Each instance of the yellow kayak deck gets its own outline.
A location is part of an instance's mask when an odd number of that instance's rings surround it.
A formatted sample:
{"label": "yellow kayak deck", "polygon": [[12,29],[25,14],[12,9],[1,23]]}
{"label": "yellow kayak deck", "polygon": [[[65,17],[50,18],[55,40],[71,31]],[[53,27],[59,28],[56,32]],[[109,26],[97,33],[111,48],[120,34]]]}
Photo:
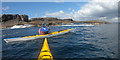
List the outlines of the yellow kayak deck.
{"label": "yellow kayak deck", "polygon": [[64,32],[71,30],[72,29],[65,29],[67,30],[58,31],[47,34],[43,35],[39,35],[31,36],[26,36],[22,38],[28,38],[35,37],[44,36],[56,34]]}
{"label": "yellow kayak deck", "polygon": [[53,57],[51,53],[48,45],[47,38],[45,38],[43,46],[40,53],[38,57],[38,60],[53,60]]}

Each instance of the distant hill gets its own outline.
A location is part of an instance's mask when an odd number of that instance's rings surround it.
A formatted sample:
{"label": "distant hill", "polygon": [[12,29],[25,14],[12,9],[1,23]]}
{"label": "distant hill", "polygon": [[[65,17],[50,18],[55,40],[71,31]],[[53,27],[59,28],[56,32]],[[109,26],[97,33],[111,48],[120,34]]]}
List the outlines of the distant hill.
{"label": "distant hill", "polygon": [[109,22],[105,21],[94,20],[88,21],[73,21],[73,19],[60,19],[52,17],[38,18],[34,18],[28,19],[28,15],[22,14],[24,15],[14,14],[2,14],[2,16],[0,16],[0,20],[2,23],[2,28],[10,27],[10,26],[22,24],[32,24],[37,26],[38,25],[44,22],[45,23],[48,25],[56,25],[65,24],[78,23],[94,23],[97,24],[95,23],[100,24],[111,24]]}
{"label": "distant hill", "polygon": [[110,24],[112,23],[102,20],[92,20],[88,21],[74,21],[71,23],[102,23],[106,24]]}

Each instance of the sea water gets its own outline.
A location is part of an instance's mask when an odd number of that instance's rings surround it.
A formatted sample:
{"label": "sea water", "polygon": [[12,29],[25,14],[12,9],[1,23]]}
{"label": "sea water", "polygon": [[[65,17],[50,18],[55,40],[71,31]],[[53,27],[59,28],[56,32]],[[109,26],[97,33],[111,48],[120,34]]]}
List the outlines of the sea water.
{"label": "sea water", "polygon": [[[102,25],[92,26],[88,26],[77,27],[73,26],[73,27],[54,26],[50,26],[50,28],[51,32],[56,31],[58,31],[70,28],[76,28],[76,30],[74,32],[54,37],[52,37],[48,38],[48,43],[52,54],[54,58],[118,58],[118,25],[116,24],[100,24]],[[38,34],[39,27],[29,27],[31,28],[27,28],[11,29],[6,29],[2,30],[2,57],[5,59],[11,60],[19,58],[37,58],[39,54],[42,47],[43,41],[45,40],[41,39],[38,39],[27,41],[18,42],[6,43],[3,39],[7,38],[18,37],[34,35]]]}

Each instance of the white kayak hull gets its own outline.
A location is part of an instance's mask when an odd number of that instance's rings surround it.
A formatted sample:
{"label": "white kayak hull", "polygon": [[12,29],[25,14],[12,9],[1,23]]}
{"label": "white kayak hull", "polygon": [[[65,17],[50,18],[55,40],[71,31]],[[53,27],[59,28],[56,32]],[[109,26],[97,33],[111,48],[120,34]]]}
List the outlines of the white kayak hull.
{"label": "white kayak hull", "polygon": [[56,36],[68,33],[72,31],[72,29],[62,32],[59,33],[46,35],[40,36],[28,37],[30,38],[26,37],[28,38],[24,37],[11,38],[4,39],[6,43],[11,42],[19,41],[23,41],[32,40],[40,38],[46,38]]}
{"label": "white kayak hull", "polygon": [[60,25],[63,26],[95,26],[90,24],[91,25],[89,25],[82,24],[78,25]]}

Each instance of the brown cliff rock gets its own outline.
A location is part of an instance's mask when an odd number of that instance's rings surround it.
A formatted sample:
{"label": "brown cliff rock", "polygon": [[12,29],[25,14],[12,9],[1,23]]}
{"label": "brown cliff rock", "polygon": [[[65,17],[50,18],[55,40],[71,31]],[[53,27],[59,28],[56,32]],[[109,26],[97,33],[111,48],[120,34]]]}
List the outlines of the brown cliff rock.
{"label": "brown cliff rock", "polygon": [[18,24],[22,22],[28,22],[29,20],[28,21],[28,16],[27,15],[23,15],[13,14],[2,14],[2,16],[0,16],[0,20],[2,23],[3,28],[4,27],[11,26]]}
{"label": "brown cliff rock", "polygon": [[2,18],[2,22],[6,22],[11,20],[15,20],[28,22],[28,16],[27,15],[23,15],[13,14],[2,14],[2,16],[0,18]]}

